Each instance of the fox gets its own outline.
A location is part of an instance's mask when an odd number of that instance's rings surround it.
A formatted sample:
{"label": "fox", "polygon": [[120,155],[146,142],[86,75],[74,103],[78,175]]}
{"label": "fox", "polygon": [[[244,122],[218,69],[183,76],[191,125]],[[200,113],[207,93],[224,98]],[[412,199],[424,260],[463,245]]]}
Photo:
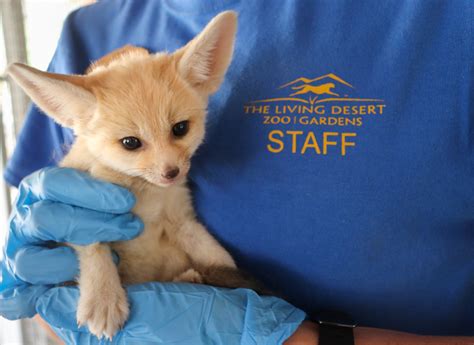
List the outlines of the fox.
{"label": "fox", "polygon": [[[191,159],[205,137],[205,123],[209,96],[219,89],[232,59],[237,27],[237,13],[228,10],[213,18],[200,33],[185,45],[172,53],[163,52],[151,53],[140,47],[126,46],[98,60],[82,75],[67,75],[44,72],[15,62],[6,71],[23,89],[39,108],[61,125],[73,129],[75,141],[59,165],[87,172],[96,178],[128,188],[137,198],[132,212],[144,222],[143,234],[132,240],[108,244],[100,243],[83,246],[73,245],[79,259],[80,271],[77,281],[80,292],[76,317],[79,325],[88,326],[90,332],[99,338],[105,337],[111,339],[127,320],[129,313],[129,306],[124,285],[156,281],[190,282],[235,288],[240,287],[262,290],[260,284],[238,269],[232,256],[207,230],[197,219],[186,180],[191,164]],[[113,261],[112,250],[117,252],[120,258],[118,266]]]}

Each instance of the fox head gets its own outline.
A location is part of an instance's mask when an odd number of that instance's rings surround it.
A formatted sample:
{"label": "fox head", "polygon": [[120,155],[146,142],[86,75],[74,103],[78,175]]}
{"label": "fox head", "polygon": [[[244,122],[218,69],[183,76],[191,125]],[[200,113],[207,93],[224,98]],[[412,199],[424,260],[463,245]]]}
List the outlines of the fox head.
{"label": "fox head", "polygon": [[98,162],[118,172],[131,176],[138,176],[158,186],[167,186],[183,180],[190,168],[190,158],[204,139],[206,110],[209,95],[218,90],[230,63],[233,51],[237,20],[235,12],[227,11],[216,16],[201,33],[186,45],[172,54],[161,53],[150,54],[143,48],[125,47],[104,57],[91,67],[86,75],[64,75],[43,72],[21,64],[13,64],[6,71],[43,111],[61,125],[72,128],[77,138],[87,145],[88,149]]}

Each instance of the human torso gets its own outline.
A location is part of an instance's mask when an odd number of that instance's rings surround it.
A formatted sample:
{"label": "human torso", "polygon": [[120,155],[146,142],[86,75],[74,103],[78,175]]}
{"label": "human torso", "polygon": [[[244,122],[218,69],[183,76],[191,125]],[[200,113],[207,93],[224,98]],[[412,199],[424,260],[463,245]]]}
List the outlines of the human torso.
{"label": "human torso", "polygon": [[[88,31],[81,35],[90,51],[83,65],[127,43],[143,46],[155,51],[173,51],[195,35],[216,12],[230,8],[239,11],[239,28],[234,59],[221,90],[210,100],[207,140],[192,163],[190,184],[198,217],[235,257],[239,264],[285,295],[288,300],[309,312],[321,309],[339,309],[350,313],[360,324],[430,334],[473,334],[474,314],[473,274],[474,270],[473,232],[474,196],[472,45],[473,4],[468,1],[374,1],[360,2],[337,1],[223,2],[146,2],[146,6],[124,1],[120,10],[129,15],[122,18],[110,10],[110,25],[87,29],[101,31],[102,41]],[[112,1],[103,1],[94,6],[110,6]]]}

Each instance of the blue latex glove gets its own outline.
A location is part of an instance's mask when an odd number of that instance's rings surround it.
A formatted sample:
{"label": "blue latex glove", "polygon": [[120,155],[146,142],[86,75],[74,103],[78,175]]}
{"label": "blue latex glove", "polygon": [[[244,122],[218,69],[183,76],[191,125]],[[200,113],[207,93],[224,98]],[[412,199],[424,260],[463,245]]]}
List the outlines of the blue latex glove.
{"label": "blue latex glove", "polygon": [[196,284],[174,283],[148,283],[128,287],[128,296],[131,306],[130,316],[123,329],[118,332],[110,342],[104,339],[100,340],[89,333],[86,327],[78,328],[76,320],[76,310],[79,291],[76,287],[60,287],[51,289],[40,297],[37,304],[38,313],[47,321],[58,335],[68,344],[162,344],[185,345],[201,344],[205,345],[264,344],[269,345],[280,344],[291,335],[305,318],[305,313],[281,299],[274,297],[261,297],[251,290],[243,289],[225,289]]}
{"label": "blue latex glove", "polygon": [[0,263],[0,315],[9,319],[15,319],[35,316],[37,299],[52,287],[60,283],[73,280],[78,272],[78,261],[73,249],[65,246],[57,246],[55,242],[64,242],[82,245],[98,242],[128,240],[138,235],[143,229],[143,223],[129,212],[135,202],[134,196],[124,188],[96,180],[77,170],[65,168],[45,168],[25,178],[20,185],[17,199],[9,224],[9,230],[3,252],[3,257]]}

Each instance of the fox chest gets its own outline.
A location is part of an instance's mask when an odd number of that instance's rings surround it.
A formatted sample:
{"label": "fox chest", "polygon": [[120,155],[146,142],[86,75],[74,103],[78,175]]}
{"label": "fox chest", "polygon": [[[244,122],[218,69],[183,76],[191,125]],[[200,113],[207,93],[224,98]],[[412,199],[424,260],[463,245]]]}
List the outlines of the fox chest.
{"label": "fox chest", "polygon": [[120,255],[119,272],[123,283],[128,284],[155,281],[171,281],[180,274],[192,266],[188,256],[177,244],[176,238],[179,224],[169,216],[170,210],[177,209],[173,204],[174,197],[171,190],[167,191],[149,189],[145,192],[137,193],[137,201],[133,211],[144,223],[144,232],[139,236],[132,240],[114,243],[112,247]]}
{"label": "fox chest", "polygon": [[112,247],[120,257],[119,268],[119,272],[123,284],[128,284],[142,283],[153,281],[171,281],[177,276],[191,267],[191,262],[188,256],[182,249],[178,247],[173,239],[176,225],[166,221],[151,223],[145,223],[145,228],[143,233],[138,237],[132,240],[113,243]]}

